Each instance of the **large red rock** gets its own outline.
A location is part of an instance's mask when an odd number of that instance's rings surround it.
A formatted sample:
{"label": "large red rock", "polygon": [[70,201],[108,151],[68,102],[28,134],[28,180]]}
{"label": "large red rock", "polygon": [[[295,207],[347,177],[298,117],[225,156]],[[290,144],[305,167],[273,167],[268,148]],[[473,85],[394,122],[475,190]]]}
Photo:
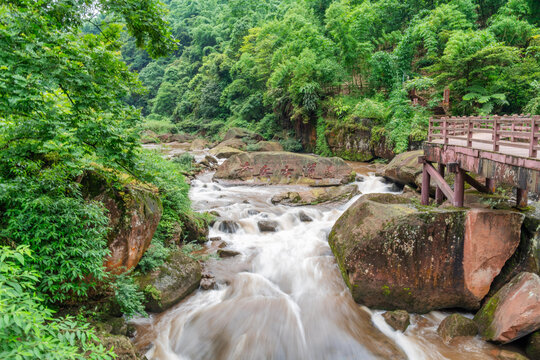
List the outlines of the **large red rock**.
{"label": "large red rock", "polygon": [[505,263],[518,247],[520,241],[521,227],[523,216],[515,212],[486,210],[487,209],[473,209],[468,212],[466,217],[463,256],[463,266],[465,287],[476,297],[481,299],[488,294],[492,281],[500,272]]}
{"label": "large red rock", "polygon": [[345,281],[349,287],[355,300],[370,307],[386,309],[404,309],[411,312],[426,312],[437,309],[458,307],[468,309],[478,309],[481,301],[487,293],[493,279],[518,245],[523,215],[516,212],[492,210],[473,210],[418,207],[402,196],[389,194],[369,194],[359,199],[338,219],[329,236],[329,242]]}
{"label": "large red rock", "polygon": [[253,183],[280,184],[287,184],[294,183],[318,186],[340,185],[353,180],[352,168],[341,159],[336,157],[328,158],[311,155],[286,152],[251,152],[235,154],[228,159],[218,168],[213,179],[249,181]]}
{"label": "large red rock", "polygon": [[474,320],[478,324],[481,335],[484,339],[503,343],[507,343],[520,338],[539,329],[540,329],[540,278],[537,274],[524,272],[518,275],[502,288],[490,299],[489,299],[475,316]]}
{"label": "large red rock", "polygon": [[162,214],[162,204],[156,189],[148,185],[134,182],[123,184],[115,182],[113,186],[105,174],[93,172],[86,174],[81,182],[87,198],[97,201],[102,202],[108,211],[110,231],[108,235],[108,246],[111,254],[105,259],[105,266],[108,271],[115,273],[122,273],[136,266],[149,246]]}

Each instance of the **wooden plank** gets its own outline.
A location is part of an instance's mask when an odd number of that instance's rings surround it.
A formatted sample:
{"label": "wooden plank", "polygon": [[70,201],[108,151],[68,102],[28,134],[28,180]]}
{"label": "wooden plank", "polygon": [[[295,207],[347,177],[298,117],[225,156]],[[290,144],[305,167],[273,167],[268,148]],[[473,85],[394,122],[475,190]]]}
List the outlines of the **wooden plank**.
{"label": "wooden plank", "polygon": [[[454,194],[452,190],[441,175],[431,164],[425,162],[424,167],[427,171],[428,175],[429,175],[444,194],[453,204],[454,201]],[[422,191],[424,187],[422,183],[423,186]]]}
{"label": "wooden plank", "polygon": [[430,180],[430,175],[428,169],[428,167],[432,167],[429,163],[424,160],[423,167],[422,179],[421,194],[421,204],[426,206],[429,205],[429,200]]}
{"label": "wooden plank", "polygon": [[464,176],[464,180],[472,186],[477,190],[484,193],[491,193],[490,189],[479,182],[475,179],[470,176],[469,174],[465,173]]}
{"label": "wooden plank", "polygon": [[[436,187],[435,199],[437,203],[438,204],[442,204],[442,203],[444,200],[444,194],[439,186]],[[444,180],[445,172],[445,165],[441,163],[439,163],[438,166],[438,172]]]}

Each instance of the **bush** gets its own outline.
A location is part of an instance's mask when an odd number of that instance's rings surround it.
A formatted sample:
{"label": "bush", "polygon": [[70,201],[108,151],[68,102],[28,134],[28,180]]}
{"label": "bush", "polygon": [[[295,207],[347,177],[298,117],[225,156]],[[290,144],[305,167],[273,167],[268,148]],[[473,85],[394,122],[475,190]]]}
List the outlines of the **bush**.
{"label": "bush", "polygon": [[294,152],[300,152],[304,149],[300,141],[296,139],[292,138],[288,138],[284,140],[280,140],[280,143],[283,147],[285,151]]}
{"label": "bush", "polygon": [[26,268],[27,261],[33,261],[29,246],[21,246],[14,250],[8,247],[0,247],[0,359],[45,359],[58,360],[73,359],[80,360],[87,359],[106,360],[114,358],[112,351],[108,351],[100,344],[99,340],[89,325],[76,320],[70,317],[62,318],[52,318],[53,312],[43,305],[43,299],[35,293],[37,285],[41,280],[37,272]]}
{"label": "bush", "polygon": [[97,282],[106,278],[102,260],[109,254],[106,238],[108,219],[101,204],[85,201],[77,192],[71,197],[66,197],[61,194],[41,194],[42,188],[34,183],[28,182],[0,195],[0,204],[9,204],[4,214],[4,226],[0,228],[0,239],[8,239],[15,244],[28,246],[33,253],[26,266],[40,275],[44,279],[36,286],[39,292],[47,294],[47,302],[63,302],[74,297],[84,298],[90,289],[96,288]]}
{"label": "bush", "polygon": [[127,273],[117,276],[114,283],[115,295],[115,300],[120,307],[120,309],[128,319],[136,315],[146,315],[143,304],[144,300],[144,294],[139,289],[133,278]]}
{"label": "bush", "polygon": [[146,118],[143,124],[143,130],[149,130],[159,135],[169,133],[178,133],[177,125],[173,124],[169,119],[158,115],[153,114]]}
{"label": "bush", "polygon": [[138,270],[143,273],[147,273],[161,266],[165,261],[171,252],[171,248],[165,247],[162,242],[154,238],[151,243],[151,244],[140,261],[138,265]]}

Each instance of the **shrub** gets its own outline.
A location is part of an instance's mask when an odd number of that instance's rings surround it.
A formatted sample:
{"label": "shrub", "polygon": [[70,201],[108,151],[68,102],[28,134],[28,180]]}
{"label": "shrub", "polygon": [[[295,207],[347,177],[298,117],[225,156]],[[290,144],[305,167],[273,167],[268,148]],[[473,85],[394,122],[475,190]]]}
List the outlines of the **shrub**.
{"label": "shrub", "polygon": [[120,307],[121,310],[128,319],[136,315],[146,315],[143,304],[144,300],[144,294],[139,289],[133,278],[127,273],[125,273],[117,276],[114,283],[115,295],[115,300]]}
{"label": "shrub", "polygon": [[33,261],[29,246],[21,246],[14,250],[8,247],[0,247],[0,359],[45,359],[58,360],[73,359],[80,360],[87,359],[106,360],[114,358],[112,351],[108,351],[99,343],[99,339],[87,324],[69,317],[63,318],[52,318],[53,312],[43,304],[43,298],[37,295],[35,291],[38,283],[41,279],[36,271],[27,269],[26,265],[28,261]]}
{"label": "shrub", "polygon": [[300,152],[304,149],[300,141],[296,139],[292,138],[288,138],[284,140],[280,140],[280,143],[283,147],[285,151],[294,152]]}

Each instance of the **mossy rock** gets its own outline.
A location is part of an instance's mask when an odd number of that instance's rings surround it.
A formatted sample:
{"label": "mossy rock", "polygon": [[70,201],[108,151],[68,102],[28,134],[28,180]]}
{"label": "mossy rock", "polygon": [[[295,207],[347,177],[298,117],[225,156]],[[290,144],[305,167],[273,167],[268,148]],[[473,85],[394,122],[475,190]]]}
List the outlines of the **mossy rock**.
{"label": "mossy rock", "polygon": [[478,332],[478,327],[474,321],[460,314],[453,314],[446,317],[440,324],[437,330],[437,332],[442,339],[446,343],[450,343],[454,338],[459,337],[469,337],[476,336]]}
{"label": "mossy rock", "polygon": [[[201,265],[196,261],[189,257],[180,250],[172,253],[161,267],[154,271],[137,277],[137,281],[141,290],[145,291],[146,297],[146,307],[148,311],[159,313],[175,305],[198,288],[201,278]],[[154,291],[147,291],[151,289]]]}
{"label": "mossy rock", "polygon": [[540,359],[540,330],[535,332],[530,335],[529,336],[527,340],[526,353],[531,359]]}

